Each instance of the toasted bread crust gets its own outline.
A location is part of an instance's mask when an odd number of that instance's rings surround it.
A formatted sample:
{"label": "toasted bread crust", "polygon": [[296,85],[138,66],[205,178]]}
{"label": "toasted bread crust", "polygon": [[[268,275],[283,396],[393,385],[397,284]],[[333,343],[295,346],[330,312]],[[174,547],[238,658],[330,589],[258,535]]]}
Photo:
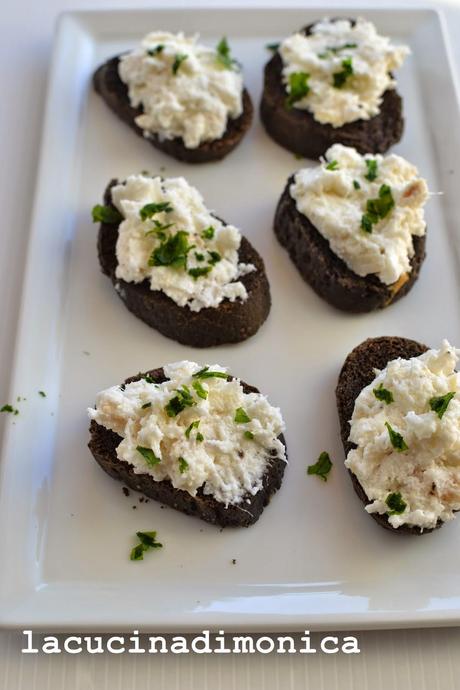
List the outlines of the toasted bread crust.
{"label": "toasted bread crust", "polygon": [[[117,265],[116,246],[118,235],[118,224],[101,223],[99,231],[98,240],[98,253],[102,271],[109,277],[116,289],[118,295],[133,314],[164,335],[183,344],[201,348],[244,341],[256,333],[268,316],[271,306],[270,289],[262,258],[246,238],[242,237],[239,253],[239,261],[253,264],[257,270],[243,276],[239,279],[246,287],[248,297],[245,301],[237,300],[232,302],[227,299],[222,301],[218,307],[202,309],[198,312],[193,312],[187,307],[181,307],[163,292],[150,290],[149,280],[138,283],[129,283],[117,278],[115,274]],[[111,189],[118,181],[113,179],[105,190],[104,203],[112,207]]]}
{"label": "toasted bread crust", "polygon": [[[95,459],[105,472],[115,479],[121,481],[132,489],[141,492],[146,496],[182,512],[199,518],[207,522],[224,527],[247,527],[256,522],[273,494],[280,488],[286,465],[285,461],[277,457],[272,457],[263,478],[263,488],[254,495],[248,493],[240,504],[226,506],[209,495],[205,495],[202,490],[198,490],[197,495],[193,496],[186,491],[174,488],[170,480],[155,481],[151,475],[134,473],[133,466],[117,457],[116,449],[122,439],[119,435],[98,424],[93,420],[90,425],[90,440],[88,446]],[[160,383],[166,380],[163,369],[159,368],[127,379],[125,383],[137,380],[148,374]],[[260,392],[256,388],[242,382],[245,393]],[[284,436],[278,437],[285,446]]]}
{"label": "toasted bread crust", "polygon": [[[375,377],[374,369],[384,369],[390,361],[399,358],[408,359],[419,356],[429,349],[424,345],[413,340],[399,337],[379,337],[368,339],[359,345],[347,356],[340,373],[336,390],[337,407],[340,424],[342,443],[346,454],[356,446],[349,442],[348,438],[350,429],[349,425],[353,412],[356,399],[363,388],[370,384]],[[422,529],[416,526],[404,525],[394,529],[389,522],[387,516],[371,512],[370,516],[380,525],[393,533],[411,535],[419,535],[426,534],[442,526],[443,522],[439,519],[435,528],[427,529]],[[370,502],[362,486],[355,475],[349,471],[354,489],[365,506]]]}
{"label": "toasted bread crust", "polygon": [[154,133],[146,140],[143,131],[135,122],[135,118],[142,113],[142,107],[134,108],[130,104],[127,87],[119,77],[118,70],[119,56],[115,56],[100,66],[93,75],[93,84],[96,91],[103,99],[112,111],[138,134],[156,148],[181,161],[194,164],[221,160],[238,145],[249,128],[253,117],[253,105],[248,91],[244,88],[243,95],[243,112],[238,118],[229,119],[226,131],[223,136],[219,139],[203,143],[196,148],[192,149],[185,147],[182,138],[162,139]]}
{"label": "toasted bread crust", "polygon": [[354,273],[331,249],[327,241],[303,213],[297,210],[295,201],[288,192],[295,176],[291,176],[288,180],[277,207],[274,223],[274,231],[279,241],[287,250],[293,262],[306,282],[313,288],[316,293],[330,304],[340,310],[357,313],[381,309],[398,300],[408,293],[417,279],[425,256],[425,237],[413,236],[414,255],[410,261],[412,269],[406,280],[387,286],[374,275],[362,277]]}
{"label": "toasted bread crust", "polygon": [[[331,125],[318,123],[309,111],[286,107],[286,91],[282,79],[283,62],[280,55],[276,53],[265,66],[264,77],[264,86],[260,108],[261,119],[268,133],[278,144],[295,153],[313,159],[318,159],[332,144],[339,143],[356,148],[361,153],[383,153],[400,140],[403,132],[404,122],[402,115],[402,101],[395,89],[388,90],[383,94],[382,103],[378,114],[369,120],[358,120],[336,128]],[[310,24],[302,30],[306,35],[310,34],[314,24]]]}

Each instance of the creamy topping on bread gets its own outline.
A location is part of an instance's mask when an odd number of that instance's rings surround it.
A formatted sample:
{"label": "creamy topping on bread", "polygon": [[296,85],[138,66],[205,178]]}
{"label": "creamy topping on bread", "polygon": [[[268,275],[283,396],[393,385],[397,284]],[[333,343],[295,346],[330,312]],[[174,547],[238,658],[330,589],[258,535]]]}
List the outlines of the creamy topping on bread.
{"label": "creamy topping on bread", "polygon": [[439,350],[432,349],[419,356],[407,360],[399,358],[389,362],[385,369],[376,372],[375,379],[361,391],[356,400],[350,426],[349,441],[358,446],[348,453],[345,465],[357,478],[371,503],[365,509],[370,513],[387,514],[390,523],[395,529],[404,524],[423,528],[434,528],[439,520],[446,521],[454,519],[454,511],[460,510],[460,397],[459,392],[460,374],[455,371],[460,352],[444,340]]}
{"label": "creamy topping on bread", "polygon": [[319,123],[339,127],[357,120],[367,120],[379,113],[384,92],[395,87],[396,83],[391,73],[400,67],[410,51],[406,46],[392,46],[388,38],[379,35],[371,22],[358,18],[354,24],[348,19],[333,20],[325,19],[315,24],[308,36],[303,33],[297,33],[287,38],[280,44],[279,51],[284,65],[282,75],[286,89],[288,106],[308,110]]}
{"label": "creamy topping on bread", "polygon": [[149,474],[157,481],[170,480],[175,488],[184,490],[195,496],[199,489],[226,505],[241,503],[246,494],[255,495],[263,486],[263,477],[274,456],[286,460],[284,444],[277,438],[285,429],[280,410],[270,405],[266,397],[259,393],[245,393],[239,379],[228,379],[227,369],[219,365],[204,367],[189,361],[182,361],[164,366],[164,373],[168,380],[160,384],[145,379],[107,389],[97,395],[95,409],[88,409],[90,418],[121,436],[122,440],[116,451],[118,458],[132,464],[135,474]]}
{"label": "creamy topping on bread", "polygon": [[205,142],[220,139],[224,134],[229,120],[239,117],[243,110],[242,98],[243,82],[238,64],[230,57],[227,44],[221,42],[216,50],[198,43],[198,35],[188,37],[181,33],[158,32],[151,32],[143,39],[140,46],[130,53],[121,56],[119,64],[119,77],[127,85],[130,102],[134,108],[141,107],[143,112],[135,118],[136,124],[143,130],[146,137],[156,133],[161,139],[182,138],[186,148],[196,148]]}
{"label": "creamy topping on bread", "polygon": [[201,194],[182,177],[174,178],[148,177],[144,175],[131,175],[124,183],[114,186],[111,191],[113,203],[122,215],[116,247],[117,262],[116,277],[127,282],[139,283],[147,279],[152,290],[160,290],[182,307],[186,307],[195,312],[207,307],[218,307],[223,300],[246,300],[248,296],[246,288],[238,278],[256,269],[253,265],[239,262],[238,256],[241,240],[241,233],[235,226],[225,225],[206,208]]}
{"label": "creamy topping on bread", "polygon": [[367,154],[362,156],[353,148],[336,144],[329,148],[319,166],[298,171],[290,188],[290,193],[296,204],[297,210],[306,216],[319,232],[328,242],[331,249],[356,274],[363,277],[374,273],[385,285],[392,285],[412,270],[410,260],[414,255],[413,236],[423,236],[425,232],[424,205],[429,195],[426,181],[420,177],[416,167],[403,158],[394,154],[386,156]]}

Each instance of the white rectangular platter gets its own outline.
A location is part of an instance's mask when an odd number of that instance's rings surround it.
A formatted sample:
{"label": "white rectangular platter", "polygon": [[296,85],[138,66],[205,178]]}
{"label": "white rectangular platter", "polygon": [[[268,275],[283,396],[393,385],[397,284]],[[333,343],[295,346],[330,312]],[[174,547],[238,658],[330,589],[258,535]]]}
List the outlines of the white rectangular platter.
{"label": "white rectangular platter", "polygon": [[[451,624],[460,623],[460,521],[422,538],[402,538],[385,532],[365,514],[344,469],[333,391],[345,355],[367,336],[403,335],[437,346],[443,336],[460,345],[458,222],[460,211],[457,178],[460,155],[457,94],[441,15],[431,10],[360,10],[380,31],[410,45],[413,53],[399,74],[399,89],[404,99],[407,130],[395,150],[416,163],[436,195],[428,202],[428,256],[418,282],[406,298],[384,311],[360,316],[342,314],[328,307],[302,281],[271,231],[275,206],[288,176],[305,162],[299,160],[270,141],[257,118],[242,145],[223,162],[195,167],[179,163],[154,150],[117,119],[91,89],[91,73],[103,60],[130,47],[152,28],[200,32],[203,40],[214,45],[224,33],[244,66],[245,80],[256,105],[260,99],[263,63],[269,58],[265,45],[328,13],[327,8],[291,9],[200,9],[70,13],[61,18],[56,37],[10,400],[21,395],[20,414],[9,421],[1,458],[0,530],[0,625],[54,629],[137,629],[165,631],[211,628],[262,630],[375,627]],[[93,403],[96,392],[136,372],[184,358],[227,365],[233,373],[261,388],[285,415],[290,463],[281,489],[256,525],[248,529],[221,530],[151,502],[147,505],[122,494],[121,486],[102,472],[89,454],[86,408]],[[208,205],[246,234],[265,258],[274,303],[269,318],[256,336],[241,345],[202,351],[184,347],[159,335],[127,312],[99,268],[96,252],[96,229],[89,215],[109,179],[144,170],[185,176],[202,191]],[[136,530],[157,530],[165,548],[138,564],[128,559]],[[306,468],[326,448],[335,462],[327,484],[306,475]],[[343,16],[355,16],[357,11],[340,9]]]}

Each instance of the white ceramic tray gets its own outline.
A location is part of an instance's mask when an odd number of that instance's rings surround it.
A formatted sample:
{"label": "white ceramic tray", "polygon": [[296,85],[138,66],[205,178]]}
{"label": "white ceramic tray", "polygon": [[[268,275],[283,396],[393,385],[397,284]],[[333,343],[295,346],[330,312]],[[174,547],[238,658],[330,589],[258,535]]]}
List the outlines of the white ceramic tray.
{"label": "white ceramic tray", "polygon": [[[129,47],[151,27],[198,32],[212,44],[225,33],[245,69],[245,79],[256,105],[259,101],[266,44],[327,13],[323,5],[319,10],[167,10],[72,13],[62,16],[56,37],[10,399],[24,396],[19,415],[10,419],[1,460],[0,528],[0,625],[52,629],[140,629],[161,631],[212,628],[267,630],[452,624],[460,622],[458,520],[432,535],[411,539],[385,533],[364,513],[343,467],[334,397],[337,375],[345,355],[365,337],[385,334],[409,336],[436,346],[444,336],[460,344],[457,166],[460,159],[457,97],[441,16],[430,10],[361,11],[384,33],[410,44],[413,54],[399,74],[399,89],[405,99],[406,133],[395,150],[416,163],[437,195],[428,203],[428,257],[416,286],[404,300],[382,312],[359,317],[333,311],[304,284],[271,232],[275,205],[287,177],[303,163],[270,141],[257,119],[241,146],[222,163],[194,167],[178,163],[152,149],[117,119],[91,90],[91,73],[102,60]],[[154,503],[140,504],[136,496],[124,497],[120,485],[102,472],[89,455],[86,411],[97,391],[133,373],[182,358],[226,364],[236,374],[262,388],[285,413],[290,462],[282,488],[256,525],[248,529],[222,531]],[[96,229],[89,214],[109,179],[145,169],[170,175],[183,174],[202,191],[209,206],[245,232],[265,258],[274,304],[268,321],[254,338],[237,346],[199,351],[168,341],[129,314],[99,270],[96,252]],[[136,564],[127,559],[136,531],[156,529],[166,548]],[[306,474],[306,468],[324,448],[330,452],[335,464],[327,485]]]}

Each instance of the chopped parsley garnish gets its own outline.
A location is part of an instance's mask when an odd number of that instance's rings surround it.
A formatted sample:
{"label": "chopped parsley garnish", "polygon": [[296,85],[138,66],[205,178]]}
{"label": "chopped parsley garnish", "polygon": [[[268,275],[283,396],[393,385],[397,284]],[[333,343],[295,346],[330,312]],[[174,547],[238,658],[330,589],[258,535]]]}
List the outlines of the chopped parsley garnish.
{"label": "chopped parsley garnish", "polygon": [[191,407],[197,404],[196,403],[193,398],[188,387],[183,385],[181,389],[176,389],[177,395],[172,398],[167,404],[164,409],[169,417],[174,417],[182,411],[187,407]]}
{"label": "chopped parsley garnish", "polygon": [[157,219],[152,219],[154,227],[146,231],[145,234],[146,238],[148,236],[155,235],[161,240],[167,240],[167,235],[166,231],[171,227],[174,226],[174,223],[170,223],[164,224],[160,223]]}
{"label": "chopped parsley garnish", "polygon": [[184,61],[188,59],[188,55],[186,54],[176,54],[174,62],[172,66],[172,72],[175,76],[176,75],[181,65]]}
{"label": "chopped parsley garnish", "polygon": [[165,201],[167,202],[149,203],[142,207],[139,212],[140,218],[144,221],[150,218],[154,215],[161,212],[169,213],[174,210],[169,201]]}
{"label": "chopped parsley garnish", "polygon": [[141,406],[141,409],[146,409],[151,407],[152,405],[151,401],[146,403]]}
{"label": "chopped parsley garnish", "polygon": [[387,404],[394,403],[394,398],[392,392],[384,388],[382,382],[379,386],[373,389],[374,396],[380,401],[384,402]]}
{"label": "chopped parsley garnish", "polygon": [[386,504],[390,510],[388,511],[388,515],[397,515],[402,514],[405,510],[407,506],[406,502],[402,498],[401,493],[395,492],[388,495],[385,501]]}
{"label": "chopped parsley garnish", "polygon": [[190,434],[192,430],[199,427],[200,421],[201,420],[196,420],[189,425],[185,432],[185,435],[188,439],[190,436]]}
{"label": "chopped parsley garnish", "polygon": [[409,449],[401,434],[393,430],[393,429],[388,422],[385,422],[385,425],[388,431],[390,441],[394,449],[398,452],[403,452]]}
{"label": "chopped parsley garnish", "polygon": [[251,421],[251,419],[246,412],[242,407],[236,408],[234,420],[237,423],[247,423]]}
{"label": "chopped parsley garnish", "polygon": [[191,384],[194,389],[198,397],[202,399],[207,399],[208,395],[208,392],[199,381],[195,381]]}
{"label": "chopped parsley garnish", "polygon": [[366,209],[367,213],[362,216],[361,223],[361,227],[365,232],[372,233],[372,226],[388,215],[395,205],[390,186],[384,184],[380,186],[378,198],[370,199],[367,200]]}
{"label": "chopped parsley garnish", "polygon": [[334,171],[338,169],[338,162],[337,160],[333,160],[326,166],[326,170],[329,170]]}
{"label": "chopped parsley garnish", "polygon": [[199,431],[196,436],[197,443],[198,442],[202,442],[204,441],[204,437]]}
{"label": "chopped parsley garnish", "polygon": [[230,47],[226,38],[227,37],[223,37],[217,45],[216,50],[216,59],[219,64],[226,69],[233,70],[237,64],[237,61],[231,57]]}
{"label": "chopped parsley garnish", "polygon": [[353,73],[352,58],[346,58],[341,61],[342,70],[333,74],[333,86],[336,88],[342,88],[345,84],[347,80]]}
{"label": "chopped parsley garnish", "polygon": [[198,252],[194,252],[195,257],[197,261],[204,261],[204,257],[205,258],[203,254]]}
{"label": "chopped parsley garnish", "polygon": [[149,56],[153,57],[160,53],[164,50],[164,46],[163,44],[159,44],[153,48],[149,49],[146,51]]}
{"label": "chopped parsley garnish", "polygon": [[156,531],[144,532],[138,531],[140,532],[135,533],[139,540],[139,544],[132,549],[130,556],[130,560],[143,560],[143,556],[146,551],[153,549],[162,548],[162,544],[156,541]]}
{"label": "chopped parsley garnish", "polygon": [[44,398],[47,397],[45,392],[41,390],[37,392],[39,393],[38,394],[42,397]]}
{"label": "chopped parsley garnish", "polygon": [[450,392],[442,396],[434,397],[429,400],[429,404],[432,411],[436,413],[439,419],[441,419],[446,411],[449,404],[452,399],[455,395],[455,392]]}
{"label": "chopped parsley garnish", "polygon": [[197,379],[218,378],[222,378],[227,380],[231,377],[227,373],[218,371],[210,371],[208,366],[207,366],[192,375],[192,378]]}
{"label": "chopped parsley garnish", "polygon": [[183,474],[189,467],[189,465],[187,461],[181,455],[178,459],[179,465],[179,470],[180,474]]}
{"label": "chopped parsley garnish", "polygon": [[254,433],[248,430],[244,432],[244,437],[249,440],[253,440],[254,438]]}
{"label": "chopped parsley garnish", "polygon": [[378,167],[377,160],[375,159],[366,159],[365,161],[367,169],[367,173],[363,176],[369,181],[373,181],[377,178],[378,174]]}
{"label": "chopped parsley garnish", "polygon": [[326,50],[323,52],[318,54],[319,59],[324,59],[328,58],[332,54],[336,54],[341,51],[347,49],[352,49],[357,48],[357,43],[346,43],[342,45],[335,47],[326,47]]}
{"label": "chopped parsley garnish", "polygon": [[141,378],[147,382],[148,383],[154,384],[157,383],[156,379],[153,377],[147,374],[141,377]]}
{"label": "chopped parsley garnish", "polygon": [[216,251],[208,251],[209,257],[209,264],[214,265],[219,262],[222,258],[220,254]]}
{"label": "chopped parsley garnish", "polygon": [[93,206],[92,213],[92,218],[93,222],[98,222],[102,223],[111,224],[119,223],[123,218],[119,211],[115,207],[107,205],[98,205]]}
{"label": "chopped parsley garnish", "polygon": [[353,185],[354,189],[358,190],[361,189],[361,185],[360,184],[357,180],[353,180]]}
{"label": "chopped parsley garnish", "polygon": [[179,231],[161,242],[160,246],[154,249],[148,262],[149,266],[170,266],[176,268],[186,268],[187,254],[191,250],[193,245],[188,245],[188,233],[184,231]]}
{"label": "chopped parsley garnish", "polygon": [[286,106],[290,108],[298,101],[308,94],[310,90],[308,83],[310,77],[309,73],[301,72],[294,72],[289,75],[289,93],[286,99]]}
{"label": "chopped parsley garnish", "polygon": [[211,239],[214,237],[215,231],[214,227],[213,226],[209,226],[209,227],[203,230],[201,234],[201,237],[204,239]]}
{"label": "chopped parsley garnish", "polygon": [[138,446],[137,445],[136,449],[144,458],[149,466],[153,467],[161,462],[161,458],[158,458],[154,453],[152,449],[144,447]]}
{"label": "chopped parsley garnish", "polygon": [[11,405],[10,404],[6,404],[2,407],[0,408],[0,412],[10,413],[14,415],[18,415],[19,414],[19,410],[15,408]]}
{"label": "chopped parsley garnish", "polygon": [[188,270],[188,274],[194,278],[194,280],[196,280],[200,277],[202,277],[206,275],[212,270],[212,266],[208,264],[208,266],[192,268]]}
{"label": "chopped parsley garnish", "polygon": [[307,475],[316,475],[320,477],[323,481],[327,481],[327,477],[332,467],[332,463],[329,454],[324,450],[319,456],[317,462],[307,467]]}

